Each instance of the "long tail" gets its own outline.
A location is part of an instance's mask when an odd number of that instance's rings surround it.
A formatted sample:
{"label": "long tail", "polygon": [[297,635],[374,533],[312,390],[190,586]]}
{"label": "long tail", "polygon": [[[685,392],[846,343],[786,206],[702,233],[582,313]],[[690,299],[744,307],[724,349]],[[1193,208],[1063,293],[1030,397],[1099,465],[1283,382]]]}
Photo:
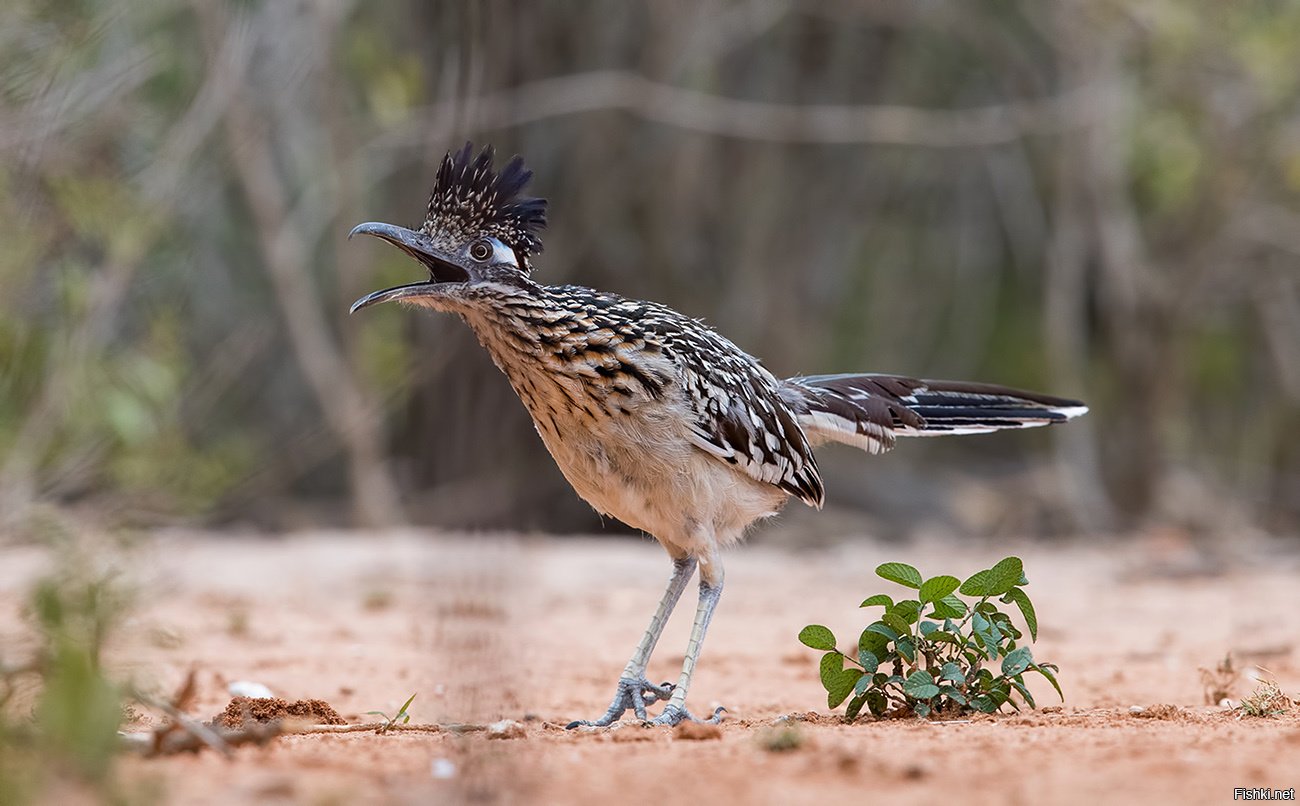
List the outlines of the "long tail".
{"label": "long tail", "polygon": [[801,426],[814,442],[838,441],[879,454],[893,447],[897,436],[926,436],[985,433],[1005,429],[1034,427],[1062,422],[1085,413],[1089,409],[1081,402],[989,384],[916,379],[875,373],[797,377],[784,381],[782,393],[799,414]]}

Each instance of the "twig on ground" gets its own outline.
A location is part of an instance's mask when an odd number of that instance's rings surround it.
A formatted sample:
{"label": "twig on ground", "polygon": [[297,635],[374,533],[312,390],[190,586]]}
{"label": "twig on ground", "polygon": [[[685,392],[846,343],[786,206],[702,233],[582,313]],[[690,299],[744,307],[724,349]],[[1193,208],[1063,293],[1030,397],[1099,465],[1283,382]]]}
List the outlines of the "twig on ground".
{"label": "twig on ground", "polygon": [[[487,731],[487,725],[455,723],[447,724],[412,724],[392,725],[382,722],[343,725],[309,724],[295,724],[296,720],[280,720],[264,723],[252,721],[237,729],[213,729],[182,715],[180,720],[169,714],[174,721],[153,731],[119,732],[122,749],[148,757],[166,756],[199,751],[205,746],[217,749],[229,758],[232,754],[231,748],[246,744],[263,745],[281,735],[368,733],[382,734],[396,732],[461,734]],[[145,704],[165,710],[162,705],[142,700]]]}
{"label": "twig on ground", "polygon": [[[202,745],[206,745],[230,758],[233,754],[223,732],[219,733],[201,722],[183,713],[180,709],[189,704],[196,691],[194,670],[191,670],[170,702],[157,699],[132,685],[128,687],[128,694],[140,703],[163,712],[171,721],[144,735],[152,737],[149,749],[145,751],[148,755],[170,754],[196,750]],[[119,733],[123,738],[138,735]],[[245,737],[240,743],[255,740]],[[260,739],[262,743],[271,737],[267,736]],[[238,730],[229,734],[233,736]]]}
{"label": "twig on ground", "polygon": [[282,733],[280,722],[262,723],[254,722],[236,730],[213,730],[185,716],[179,730],[175,722],[154,731],[134,732],[119,732],[119,739],[123,749],[149,757],[173,755],[188,752],[197,752],[206,746],[220,751],[228,758],[234,756],[231,748],[245,744],[263,745]]}
{"label": "twig on ground", "polygon": [[298,728],[288,727],[283,731],[287,734],[316,734],[339,733],[374,732],[380,734],[390,732],[416,732],[437,733],[444,732],[460,734],[488,731],[488,726],[479,724],[456,723],[442,724],[431,723],[421,724],[391,724],[381,721],[361,724],[337,725],[311,725]]}

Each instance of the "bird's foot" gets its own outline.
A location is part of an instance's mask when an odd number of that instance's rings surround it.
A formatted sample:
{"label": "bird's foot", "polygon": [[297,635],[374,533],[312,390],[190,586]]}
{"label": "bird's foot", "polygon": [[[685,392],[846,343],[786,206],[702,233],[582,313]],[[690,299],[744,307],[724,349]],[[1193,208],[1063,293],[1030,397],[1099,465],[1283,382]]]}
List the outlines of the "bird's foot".
{"label": "bird's foot", "polygon": [[722,720],[726,709],[720,706],[715,709],[711,717],[707,719],[700,719],[694,716],[682,706],[676,703],[670,702],[658,717],[644,721],[647,726],[674,726],[684,721],[695,722],[705,724],[719,724]]}
{"label": "bird's foot", "polygon": [[667,682],[657,685],[652,683],[643,676],[637,677],[620,677],[614,700],[604,715],[596,720],[575,720],[565,727],[571,729],[582,726],[605,727],[617,721],[627,710],[632,710],[638,719],[647,721],[646,706],[670,698],[675,687],[673,683]]}

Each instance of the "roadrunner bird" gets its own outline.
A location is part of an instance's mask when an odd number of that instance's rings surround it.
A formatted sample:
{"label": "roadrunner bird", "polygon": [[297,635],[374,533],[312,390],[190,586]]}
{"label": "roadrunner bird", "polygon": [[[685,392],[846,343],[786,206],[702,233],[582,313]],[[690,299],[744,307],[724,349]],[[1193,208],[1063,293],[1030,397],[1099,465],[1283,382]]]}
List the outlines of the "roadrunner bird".
{"label": "roadrunner bird", "polygon": [[[518,156],[495,171],[491,146],[475,156],[469,143],[442,161],[423,224],[416,231],[384,223],[364,223],[351,230],[391,243],[428,269],[428,280],[373,292],[353,303],[352,312],[390,300],[457,314],[469,325],[526,406],[546,447],[578,494],[597,510],[653,535],[672,557],[673,573],[652,621],[620,677],[612,704],[600,719],[570,724],[608,726],[629,710],[645,721],[647,704],[667,701],[654,723],[671,725],[692,717],[684,705],[690,681],[723,586],[722,548],[739,541],[750,523],[778,512],[790,496],[820,509],[825,495],[813,447],[839,441],[878,454],[893,448],[896,437],[978,433],[1059,423],[1087,411],[1079,402],[985,384],[924,380],[882,374],[842,374],[777,379],[757,360],[708,326],[662,305],[577,286],[548,286],[532,280],[532,257],[543,249],[539,233],[546,223],[546,200],[520,195],[531,176]],[[700,580],[697,612],[678,682],[655,685],[646,678],[646,666],[667,620],[698,566]]]}

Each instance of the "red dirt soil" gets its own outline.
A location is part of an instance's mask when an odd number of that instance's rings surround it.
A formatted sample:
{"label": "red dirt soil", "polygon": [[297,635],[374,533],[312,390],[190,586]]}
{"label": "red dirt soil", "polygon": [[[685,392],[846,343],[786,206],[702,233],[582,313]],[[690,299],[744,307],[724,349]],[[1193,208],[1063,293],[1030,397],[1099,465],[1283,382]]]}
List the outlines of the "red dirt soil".
{"label": "red dirt soil", "polygon": [[252,698],[239,696],[231,699],[224,710],[210,721],[213,726],[228,729],[234,729],[244,726],[246,722],[266,723],[288,719],[295,719],[322,725],[342,725],[347,723],[329,703],[319,699],[288,701],[281,698]]}
{"label": "red dirt soil", "polygon": [[[1165,537],[1069,547],[859,543],[799,553],[760,545],[736,549],[727,556],[727,586],[687,704],[698,714],[725,704],[731,717],[719,728],[563,730],[565,722],[601,713],[668,577],[668,561],[654,543],[615,538],[567,539],[402,533],[383,536],[320,534],[270,539],[188,534],[153,537],[130,556],[141,605],[111,654],[115,666],[168,692],[196,667],[199,687],[191,712],[206,716],[226,707],[230,680],[261,682],[286,699],[317,698],[331,704],[350,723],[372,721],[366,710],[396,711],[413,692],[412,723],[481,723],[516,720],[496,738],[488,731],[283,736],[265,748],[241,747],[230,762],[213,753],[123,762],[126,780],[157,784],[173,803],[416,803],[473,801],[511,803],[820,803],[869,797],[872,802],[1145,803],[1227,803],[1235,788],[1300,786],[1300,718],[1242,719],[1230,710],[1206,703],[1202,672],[1231,652],[1242,670],[1264,666],[1293,698],[1300,689],[1298,560],[1265,542],[1236,547],[1233,560],[1207,562],[1188,545]],[[903,719],[846,723],[826,709],[814,653],[794,640],[805,623],[827,623],[848,647],[867,618],[856,606],[866,594],[892,589],[870,573],[879,561],[906,560],[927,573],[969,574],[1011,552],[1024,558],[1042,629],[1034,655],[1058,663],[1067,701],[1034,683],[1042,711],[940,722]],[[39,548],[10,548],[0,566],[0,643],[21,635],[19,613],[26,588],[48,559]],[[649,672],[653,680],[675,679],[693,610],[690,594],[665,633]],[[1255,684],[1243,677],[1229,689],[1233,699],[1249,694]],[[158,717],[143,717],[128,728],[146,730]]]}

